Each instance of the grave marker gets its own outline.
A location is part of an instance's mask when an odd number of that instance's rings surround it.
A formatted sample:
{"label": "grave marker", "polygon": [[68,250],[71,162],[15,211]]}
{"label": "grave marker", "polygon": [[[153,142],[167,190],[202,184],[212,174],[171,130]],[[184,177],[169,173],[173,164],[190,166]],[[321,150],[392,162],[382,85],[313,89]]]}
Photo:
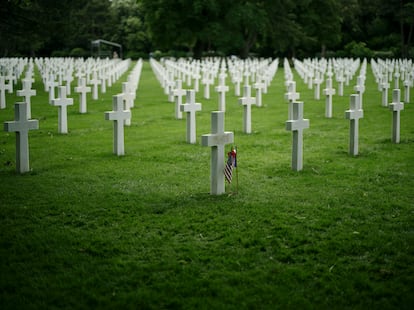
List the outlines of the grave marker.
{"label": "grave marker", "polygon": [[354,88],[358,95],[359,104],[359,108],[362,109],[363,107],[363,95],[365,91],[364,79],[360,76],[358,76],[357,79],[357,84]]}
{"label": "grave marker", "polygon": [[224,148],[226,144],[233,143],[234,139],[234,135],[233,132],[228,132],[224,131],[224,118],[225,112],[219,111],[213,111],[211,114],[211,134],[206,134],[202,136],[202,145],[205,146],[211,147],[211,162],[210,185],[210,193],[213,195],[219,195],[225,193],[225,183],[224,170],[225,166],[224,159]]}
{"label": "grave marker", "polygon": [[93,78],[88,82],[93,85],[92,92],[92,96],[93,100],[97,100],[98,98],[98,85],[102,84],[101,83],[101,79],[100,81],[97,77],[97,73],[95,70],[93,73]]}
{"label": "grave marker", "polygon": [[297,101],[300,97],[300,95],[297,91],[296,93],[296,82],[294,81],[288,81],[288,91],[289,92],[285,93],[285,100],[289,101],[288,102],[288,120],[292,120],[293,111],[293,107],[292,103]]}
{"label": "grave marker", "polygon": [[286,130],[292,131],[293,135],[292,142],[292,169],[295,171],[299,171],[303,169],[303,130],[309,128],[309,119],[303,119],[303,102],[293,102],[293,114],[292,120],[288,120],[286,123]]}
{"label": "grave marker", "polygon": [[332,116],[332,97],[336,92],[337,91],[333,88],[332,87],[332,80],[331,78],[327,78],[326,81],[326,87],[324,90],[324,95],[326,95],[325,111],[325,115],[327,118],[331,118]]}
{"label": "grave marker", "polygon": [[59,84],[54,80],[54,76],[51,74],[49,78],[46,83],[49,94],[49,103],[52,104],[52,100],[55,99],[55,86],[56,88]]}
{"label": "grave marker", "polygon": [[5,109],[6,107],[6,101],[5,92],[6,90],[10,90],[10,84],[6,84],[5,82],[5,78],[2,76],[0,76],[0,109]]}
{"label": "grave marker", "polygon": [[51,105],[59,107],[58,108],[58,132],[62,134],[67,134],[68,132],[67,117],[67,106],[72,105],[73,105],[73,99],[71,98],[67,98],[66,95],[66,86],[59,86],[58,90],[58,94],[59,98],[55,99],[53,99]]}
{"label": "grave marker", "polygon": [[218,110],[221,111],[225,112],[226,108],[226,99],[225,94],[229,89],[230,88],[226,85],[225,84],[225,75],[221,74],[220,73],[219,80],[219,84],[216,88],[215,86],[215,91],[219,93],[219,106]]}
{"label": "grave marker", "polygon": [[27,103],[15,103],[15,121],[4,122],[4,130],[8,132],[16,132],[16,170],[20,173],[24,173],[30,171],[29,162],[29,155],[28,132],[30,130],[39,129],[39,124],[38,120],[28,120],[27,115],[27,109],[26,107]]}
{"label": "grave marker", "polygon": [[265,88],[266,83],[262,82],[257,82],[253,85],[256,91],[256,105],[259,107],[263,106],[262,105],[262,94]]}
{"label": "grave marker", "polygon": [[389,105],[389,109],[393,112],[392,131],[392,142],[395,143],[399,143],[400,141],[400,111],[404,109],[404,103],[400,101],[400,89],[394,89],[393,92],[393,102]]}
{"label": "grave marker", "polygon": [[399,88],[399,84],[400,74],[397,70],[397,72],[395,72],[394,77],[394,88],[397,89]]}
{"label": "grave marker", "polygon": [[359,151],[359,119],[363,117],[363,111],[360,102],[359,95],[355,94],[350,95],[350,109],[345,112],[345,118],[350,120],[350,131],[349,150],[349,154],[354,156],[358,155]]}
{"label": "grave marker", "polygon": [[109,111],[105,112],[105,120],[113,120],[113,153],[119,156],[125,155],[124,146],[124,124],[125,120],[131,118],[131,111],[127,110],[124,110],[124,102],[122,94],[118,94],[113,96],[113,111]]}
{"label": "grave marker", "polygon": [[197,69],[193,75],[194,81],[194,88],[195,92],[198,92],[199,90],[199,81],[201,77],[200,73],[199,75],[199,70]]}
{"label": "grave marker", "polygon": [[106,92],[106,90],[107,80],[110,79],[107,75],[106,73],[102,73],[101,77],[100,75],[101,83],[101,94],[105,94]]}
{"label": "grave marker", "polygon": [[73,76],[72,74],[73,74],[72,70],[67,70],[66,73],[65,77],[64,75],[64,79],[66,82],[66,86],[67,90],[66,88],[67,95],[70,95],[71,93],[71,84],[73,80]]}
{"label": "grave marker", "polygon": [[[132,108],[134,105],[135,94],[130,91],[130,87],[128,82],[123,82],[122,85],[122,95],[125,107],[125,110],[131,110],[131,106]],[[129,118],[125,120],[125,124],[126,126],[130,126],[131,124],[131,118]]]}
{"label": "grave marker", "polygon": [[240,98],[239,99],[239,104],[243,106],[244,107],[243,120],[243,129],[244,133],[250,134],[251,132],[251,106],[255,104],[256,103],[256,99],[255,97],[251,97],[251,89],[249,85],[246,85],[242,88],[244,88],[244,97]]}
{"label": "grave marker", "polygon": [[196,121],[195,114],[197,111],[201,111],[202,107],[200,103],[195,103],[195,90],[187,90],[186,95],[186,104],[182,104],[180,107],[181,111],[187,113],[187,118],[186,116],[187,124],[186,131],[187,143],[193,144],[196,143]]}
{"label": "grave marker", "polygon": [[27,112],[27,118],[30,119],[31,117],[31,96],[35,96],[36,94],[36,90],[33,89],[32,91],[31,86],[31,81],[29,80],[23,79],[22,82],[22,90],[17,90],[16,94],[18,95],[16,96],[20,96],[25,98],[24,102],[28,103],[27,104],[26,106]]}
{"label": "grave marker", "polygon": [[411,81],[408,79],[407,78],[404,82],[404,101],[407,103],[411,102],[410,101],[410,91]]}
{"label": "grave marker", "polygon": [[5,80],[7,80],[9,81],[7,85],[8,89],[8,93],[13,93],[13,83],[15,83],[17,82],[17,78],[16,77],[11,70],[7,73],[9,74],[5,76]]}
{"label": "grave marker", "polygon": [[388,90],[390,87],[390,83],[388,83],[387,76],[388,75],[384,75],[383,80],[382,84],[381,82],[382,96],[382,106],[387,107],[388,105]]}
{"label": "grave marker", "polygon": [[234,95],[238,97],[239,95],[240,97],[240,85],[242,81],[242,77],[240,71],[236,70],[234,74],[234,91]]}
{"label": "grave marker", "polygon": [[182,81],[180,80],[176,80],[175,83],[175,89],[173,90],[173,94],[175,98],[175,118],[178,119],[182,119],[181,104],[182,106],[182,95],[183,97],[186,93],[186,89],[182,89]]}
{"label": "grave marker", "polygon": [[319,76],[319,72],[317,71],[315,75],[315,78],[313,82],[315,86],[314,93],[314,99],[316,100],[320,100],[320,86],[323,81]]}
{"label": "grave marker", "polygon": [[210,99],[210,86],[213,82],[212,78],[210,78],[208,72],[207,74],[202,81],[202,83],[204,86],[204,98],[206,99]]}
{"label": "grave marker", "polygon": [[344,85],[345,79],[342,72],[341,72],[337,78],[336,81],[337,79],[338,85],[338,94],[339,96],[343,96],[344,90]]}
{"label": "grave marker", "polygon": [[79,86],[75,87],[75,92],[78,93],[79,93],[79,99],[80,103],[79,108],[79,112],[83,114],[83,113],[87,113],[87,103],[86,94],[89,92],[91,92],[91,87],[87,86],[86,85],[86,79],[84,78],[80,78],[78,81],[78,85]]}

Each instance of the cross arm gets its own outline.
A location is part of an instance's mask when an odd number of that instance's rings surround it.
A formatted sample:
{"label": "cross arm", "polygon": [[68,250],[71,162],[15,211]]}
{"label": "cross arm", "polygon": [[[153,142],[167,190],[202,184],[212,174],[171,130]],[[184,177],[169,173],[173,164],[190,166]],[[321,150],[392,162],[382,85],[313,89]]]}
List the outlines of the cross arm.
{"label": "cross arm", "polygon": [[213,146],[223,145],[233,143],[234,139],[234,133],[232,132],[225,131],[224,133],[219,135],[217,134],[208,134],[202,135],[202,139],[201,144],[204,146],[212,147]]}

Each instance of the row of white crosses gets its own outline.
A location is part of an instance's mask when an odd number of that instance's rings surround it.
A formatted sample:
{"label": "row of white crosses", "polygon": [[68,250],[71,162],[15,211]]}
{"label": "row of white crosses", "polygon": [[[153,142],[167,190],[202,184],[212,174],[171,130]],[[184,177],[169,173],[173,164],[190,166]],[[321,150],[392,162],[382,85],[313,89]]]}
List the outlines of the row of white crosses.
{"label": "row of white crosses", "polygon": [[394,89],[400,89],[400,82],[401,80],[404,90],[404,102],[410,102],[410,88],[413,87],[414,73],[414,66],[411,60],[379,60],[371,59],[371,68],[378,86],[378,90],[382,92],[382,106],[387,107],[388,105],[388,91],[391,87],[392,82],[394,79]]}
{"label": "row of white crosses", "polygon": [[303,118],[304,102],[299,101],[300,95],[296,90],[296,83],[294,80],[294,76],[289,63],[287,59],[284,59],[285,85],[287,91],[285,94],[285,99],[288,103],[288,119],[286,122],[286,130],[292,131],[292,151],[291,164],[292,170],[297,171],[301,171],[303,168],[303,130],[309,128],[309,120]]}
{"label": "row of white crosses", "polygon": [[285,93],[285,100],[288,104],[288,120],[291,120],[293,116],[293,105],[292,103],[297,101],[300,99],[300,95],[296,90],[296,83],[294,80],[294,76],[287,58],[285,58],[284,61],[284,72],[285,86],[287,90],[287,93]]}
{"label": "row of white crosses", "polygon": [[253,85],[253,87],[256,91],[256,97],[258,98],[257,105],[261,107],[261,94],[267,94],[267,88],[269,87],[272,80],[277,71],[278,65],[278,59],[273,60],[269,59],[257,60],[258,59],[251,60],[247,60],[243,61],[238,59],[233,59],[229,58],[228,61],[229,71],[231,78],[233,85],[234,83],[235,96],[240,96],[240,90],[241,84],[246,85]]}
{"label": "row of white crosses", "polygon": [[[71,82],[74,81],[74,75],[78,78],[78,87],[86,87],[88,84],[92,90],[92,99],[96,101],[99,97],[99,86],[101,93],[106,93],[106,86],[111,87],[114,82],[127,70],[130,64],[130,59],[122,61],[118,59],[114,60],[104,59],[97,59],[89,58],[85,60],[81,59],[65,58],[43,58],[34,60],[40,72],[45,87],[45,91],[49,92],[49,98],[50,104],[54,96],[55,87],[61,86],[65,83],[67,90],[67,95],[71,95]],[[83,77],[86,81],[79,82]]]}
{"label": "row of white crosses", "polygon": [[[17,96],[24,97],[25,102],[19,102],[15,104],[15,121],[4,122],[4,130],[8,132],[16,132],[16,172],[23,173],[30,171],[29,154],[28,131],[39,128],[39,121],[30,119],[30,97],[35,95],[37,91],[30,89],[34,81],[33,76],[33,63],[28,61],[28,68],[25,77],[22,81],[23,89],[17,91]],[[67,106],[73,105],[73,98],[67,98],[67,86],[59,86],[58,91],[59,97],[52,99],[51,105],[58,106],[58,131],[63,134],[67,133]],[[123,154],[123,128],[124,122],[121,124],[114,122],[114,149],[119,155]],[[128,78],[131,89],[137,89],[142,66],[142,60],[140,60],[130,74]],[[114,96],[114,109],[119,109],[118,103],[121,102],[123,109],[124,105],[124,93]],[[122,62],[117,65],[122,67],[118,72],[125,72],[126,63]],[[130,112],[126,111],[126,115],[130,117]],[[119,128],[122,124],[122,130]]]}
{"label": "row of white crosses", "polygon": [[[211,133],[202,136],[202,145],[204,146],[211,147],[210,193],[213,195],[219,195],[225,193],[224,172],[224,148],[226,144],[234,143],[234,133],[232,132],[225,131],[225,127],[224,123],[225,113],[224,111],[213,111],[211,114]],[[256,99],[250,95],[251,89],[247,80],[244,86],[244,96],[239,99],[239,104],[243,105],[244,107],[243,125],[245,133],[251,133],[251,105],[256,104]]]}
{"label": "row of white crosses", "polygon": [[[130,59],[122,61],[120,60],[97,60],[90,58],[85,61],[79,60],[74,61],[72,58],[66,59],[36,59],[36,63],[40,72],[43,77],[43,82],[48,86],[49,92],[49,101],[52,106],[58,107],[58,132],[64,134],[68,134],[67,113],[67,107],[73,104],[73,98],[67,98],[68,92],[71,89],[69,81],[73,79],[66,77],[66,85],[59,85],[59,79],[55,81],[53,72],[64,72],[66,67],[66,74],[58,74],[58,76],[72,76],[74,70],[79,73],[84,72],[85,75],[81,74],[77,74],[78,80],[78,86],[74,88],[75,92],[79,93],[79,111],[82,115],[87,112],[86,94],[92,90],[92,97],[94,100],[98,99],[97,84],[106,85],[105,80],[102,84],[97,78],[97,72],[107,72],[111,71],[115,79],[110,81],[116,81],[128,68],[130,64]],[[88,78],[92,73],[92,78],[89,82],[91,83],[92,87],[86,85]],[[58,97],[56,98],[54,94],[54,89],[58,85]],[[106,91],[106,86],[100,89]],[[52,65],[57,67],[49,67]],[[51,77],[48,80],[47,76]]]}
{"label": "row of white crosses", "polygon": [[[314,97],[316,100],[320,100],[320,87],[326,75],[326,85],[323,91],[325,98],[325,117],[331,118],[333,110],[332,105],[332,98],[337,93],[335,88],[333,86],[333,81],[335,76],[338,83],[338,95],[343,96],[343,90],[344,82],[347,86],[360,65],[359,59],[355,60],[347,59],[341,59],[327,60],[323,59],[319,60],[315,59],[305,59],[303,62],[295,59],[294,64],[295,69],[299,75],[311,90],[314,85]],[[290,82],[288,79],[286,87]],[[366,59],[364,62],[366,67]],[[288,93],[292,93],[290,90]]]}
{"label": "row of white crosses", "polygon": [[[218,75],[218,85],[214,88],[218,95],[218,107],[219,111],[212,112],[212,133],[207,135],[202,135],[202,145],[212,147],[211,160],[211,183],[210,190],[211,194],[216,195],[222,194],[225,190],[224,177],[224,145],[233,142],[233,133],[224,131],[224,116],[226,108],[225,94],[229,89],[225,82],[227,76],[226,65],[225,61],[219,61],[215,64],[210,60],[207,65],[203,66],[201,71],[204,77]],[[150,62],[153,71],[161,85],[165,88],[172,84],[169,80],[176,78],[174,87],[169,91],[175,99],[175,116],[178,120],[183,116],[177,112],[187,112],[187,143],[196,143],[195,112],[201,111],[201,104],[195,102],[195,97],[196,91],[193,89],[183,89],[183,83],[186,78],[186,74],[191,71],[188,66],[181,59],[177,62],[172,60],[164,61],[164,64],[151,58]],[[253,80],[250,73],[244,74],[245,80],[245,84],[243,87],[243,97],[239,98],[239,104],[244,107],[243,122],[243,131],[248,134],[251,133],[251,106],[258,103],[256,98],[251,96],[251,86],[249,85]],[[277,70],[278,64],[278,60],[274,60],[267,64],[267,67],[263,65],[258,67],[254,72],[255,78],[260,80],[253,85],[261,94],[262,88],[266,91]],[[186,104],[181,104],[183,95],[186,94]],[[204,92],[204,97],[209,97],[209,90]],[[244,62],[241,71],[246,72],[244,66]],[[208,64],[213,68],[208,70]],[[209,81],[205,85],[210,86]],[[263,79],[258,76],[264,76]]]}
{"label": "row of white crosses", "polygon": [[[262,104],[262,93],[266,93],[267,89],[277,70],[278,66],[278,59],[273,60],[253,61],[249,60],[245,61],[235,61],[229,58],[226,59],[214,58],[206,62],[201,62],[201,71],[204,78],[204,98],[210,98],[210,85],[218,73],[218,85],[214,88],[218,95],[218,111],[226,111],[225,95],[229,90],[229,86],[225,84],[227,74],[226,61],[232,76],[241,76],[240,72],[243,72],[244,79],[244,85],[250,87],[250,82],[257,81],[252,85],[256,92],[256,99],[255,103],[259,108]],[[169,101],[175,101],[175,116],[178,120],[182,118],[179,107],[182,100],[181,97],[186,93],[182,85],[185,79],[188,80],[191,64],[180,59],[177,61],[171,59],[160,62],[153,59],[150,60],[153,71],[164,89],[164,91],[169,97]],[[199,62],[193,62],[195,66],[199,66]],[[250,97],[250,95],[243,94],[243,97]],[[248,63],[255,69],[249,68]],[[239,78],[238,82],[242,81]]]}
{"label": "row of white crosses", "polygon": [[141,59],[139,59],[127,78],[127,82],[122,82],[122,93],[113,96],[113,100],[112,104],[113,110],[105,112],[105,120],[113,121],[113,153],[119,156],[125,155],[124,125],[131,126],[131,119],[132,115],[131,108],[134,107],[134,102],[136,98],[136,91],[138,90],[139,82],[143,64]]}
{"label": "row of white crosses", "polygon": [[[392,143],[400,143],[400,113],[404,108],[404,102],[401,102],[400,80],[403,80],[404,92],[404,101],[409,104],[410,100],[410,89],[413,85],[414,73],[414,66],[411,60],[377,60],[371,59],[371,67],[377,83],[378,83],[378,89],[382,91],[382,107],[388,107],[392,112]],[[394,81],[394,88],[392,94],[392,102],[388,105],[388,90],[391,86],[393,79]]]}
{"label": "row of white crosses", "polygon": [[[302,130],[309,127],[309,121],[303,119],[303,103],[294,101],[300,98],[295,89],[295,85],[289,64],[286,60],[284,61],[286,85],[289,91],[285,94],[285,98],[289,103],[289,119],[286,123],[286,129],[293,131],[292,156],[292,169],[297,171],[302,169]],[[350,95],[350,109],[345,112],[345,118],[350,120],[349,154],[356,156],[359,152],[359,119],[363,117],[362,99],[365,90],[366,68],[367,61],[364,58],[360,72],[357,78],[357,84],[353,89],[358,93]],[[393,94],[393,100],[389,107],[393,111],[392,140],[395,144],[400,142],[400,111],[404,109],[404,104],[400,100],[400,89],[394,89]],[[327,100],[326,104],[327,118],[331,114],[329,101]],[[329,70],[329,64],[328,66],[327,80],[329,86],[331,85]],[[332,87],[328,87],[324,92],[328,93]],[[299,71],[303,68],[299,63]]]}
{"label": "row of white crosses", "polygon": [[[175,88],[171,89],[172,94],[175,99],[175,119],[182,119],[183,112],[186,113],[186,139],[187,143],[194,144],[196,143],[196,112],[201,111],[202,107],[201,104],[196,102],[195,97],[196,91],[191,89],[182,89],[182,80],[179,79],[175,81]],[[163,68],[161,64],[156,61],[157,60],[152,59],[152,65],[153,71],[157,77],[158,74],[159,76],[158,80],[163,81],[162,74],[166,72]],[[182,103],[184,94],[186,97],[186,103],[184,104]]]}
{"label": "row of white crosses", "polygon": [[200,78],[204,87],[203,96],[206,99],[210,99],[211,95],[210,88],[218,77],[219,81],[215,89],[222,97],[222,93],[226,91],[226,86],[221,77],[224,76],[224,82],[227,78],[226,63],[232,81],[235,85],[235,95],[240,97],[240,84],[244,79],[244,85],[252,85],[256,92],[256,96],[258,98],[258,106],[261,106],[261,94],[267,92],[267,88],[274,76],[278,67],[278,60],[245,60],[245,61],[228,58],[224,59],[220,58],[211,58],[203,61],[185,60],[181,59],[177,60],[171,59],[163,60],[159,62],[153,59],[150,60],[152,68],[160,83],[164,89],[165,94],[168,95],[168,100],[173,102],[173,92],[176,87],[176,80],[181,80],[182,84],[187,81],[187,86],[191,86],[194,80],[194,85],[193,89],[198,93],[198,85]]}
{"label": "row of white crosses", "polygon": [[[29,62],[29,58],[0,58],[0,109],[6,109],[6,90],[9,94],[14,92],[14,86],[21,77],[22,73],[24,72],[25,68]],[[30,61],[29,67],[33,67],[32,59]],[[27,76],[29,74],[26,72]]]}

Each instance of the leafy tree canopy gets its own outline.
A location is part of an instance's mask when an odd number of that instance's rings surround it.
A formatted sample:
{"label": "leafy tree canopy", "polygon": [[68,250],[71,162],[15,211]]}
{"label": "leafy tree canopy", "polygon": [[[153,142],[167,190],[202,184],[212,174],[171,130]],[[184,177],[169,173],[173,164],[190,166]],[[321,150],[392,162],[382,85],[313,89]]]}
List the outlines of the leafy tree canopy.
{"label": "leafy tree canopy", "polygon": [[405,57],[414,56],[413,40],[414,20],[414,0],[87,0],[5,0],[0,7],[0,51],[3,56],[17,55],[38,56],[48,56],[57,51],[67,55],[74,49],[88,55],[91,40],[102,39],[121,43],[129,55],[147,55],[155,50],[170,51],[179,51],[199,57],[208,52],[225,55],[233,54],[246,57],[253,53],[262,56],[293,56],[297,57],[312,56],[319,53],[323,56],[332,51],[346,54],[355,49],[350,47],[361,46],[357,53],[380,51],[389,52],[395,56]]}

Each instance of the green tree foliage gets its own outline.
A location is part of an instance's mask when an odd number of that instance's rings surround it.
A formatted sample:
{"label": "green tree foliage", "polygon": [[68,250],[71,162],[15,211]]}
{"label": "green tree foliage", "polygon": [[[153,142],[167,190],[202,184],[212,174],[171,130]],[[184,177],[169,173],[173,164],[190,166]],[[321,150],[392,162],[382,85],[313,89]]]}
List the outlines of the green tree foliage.
{"label": "green tree foliage", "polygon": [[343,55],[354,54],[374,54],[381,51],[396,56],[413,57],[414,7],[414,0],[87,0],[5,0],[0,7],[0,53],[5,56],[14,55],[48,56],[57,51],[62,55],[81,54],[80,51],[89,51],[91,40],[103,39],[120,43],[126,52],[143,53],[147,54],[156,50],[191,53],[196,57],[201,57],[205,53],[211,51],[218,54],[234,54],[245,57],[253,53],[265,56],[292,56],[297,57],[312,56],[319,53],[323,56],[329,51],[342,51]]}
{"label": "green tree foliage", "polygon": [[210,49],[220,29],[219,13],[222,3],[220,0],[157,0],[153,1],[147,0],[141,0],[146,14],[146,20],[149,26],[151,38],[158,48],[166,50],[175,49],[186,48],[197,55],[201,55],[202,51]]}
{"label": "green tree foliage", "polygon": [[136,0],[113,0],[111,6],[111,11],[114,21],[113,25],[111,41],[120,42],[125,47],[126,51],[132,52],[133,51],[139,51],[149,53],[151,49],[151,42],[148,33],[147,27],[144,21],[144,14],[141,2],[137,2]]}

